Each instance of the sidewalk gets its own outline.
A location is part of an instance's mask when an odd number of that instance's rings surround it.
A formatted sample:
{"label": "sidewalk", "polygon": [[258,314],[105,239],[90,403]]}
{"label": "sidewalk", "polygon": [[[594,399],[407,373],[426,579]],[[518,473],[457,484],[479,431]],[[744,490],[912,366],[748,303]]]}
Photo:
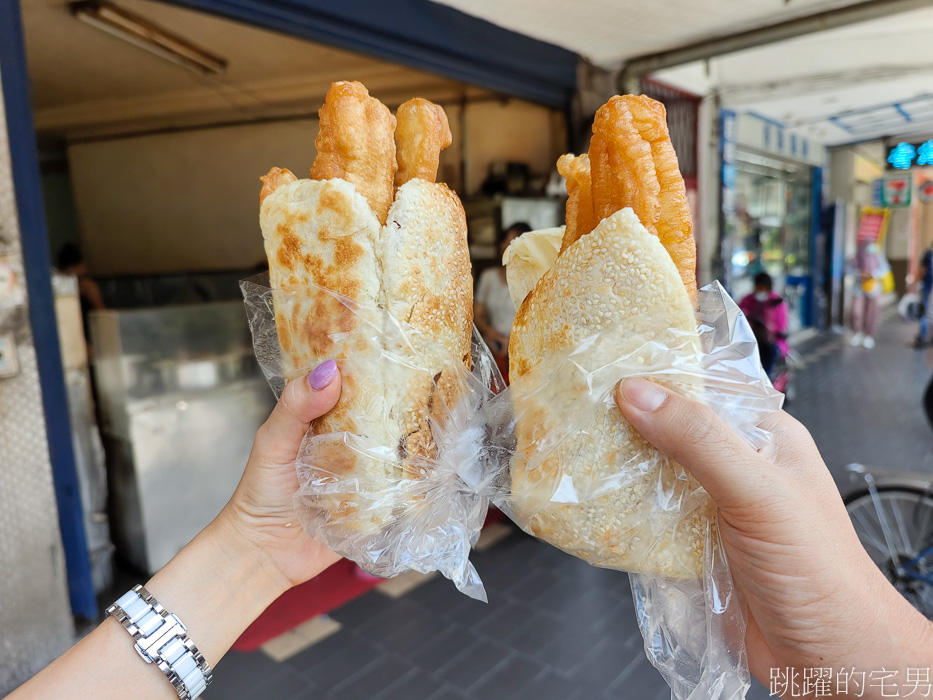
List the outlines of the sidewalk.
{"label": "sidewalk", "polygon": [[823,334],[796,348],[804,358],[804,366],[795,379],[796,400],[787,404],[786,409],[811,431],[824,459],[843,493],[850,489],[846,465],[859,462],[875,468],[933,472],[933,433],[923,414],[922,397],[927,384],[933,374],[933,349],[918,351],[909,347],[916,333],[917,324],[903,321],[892,306],[885,310],[875,349],[853,348],[848,345],[849,335]]}
{"label": "sidewalk", "polygon": [[[670,691],[644,657],[626,574],[593,568],[510,528],[496,531],[502,539],[475,555],[474,561],[488,588],[489,606],[462,597],[446,579],[409,580],[410,591],[377,589],[333,612],[322,628],[333,633],[314,644],[295,639],[266,647],[279,661],[262,651],[248,654],[232,652],[219,665],[207,697],[234,700],[296,700],[300,698],[438,700],[454,699],[537,700],[605,699],[668,700]],[[933,471],[933,437],[922,414],[920,399],[933,367],[933,351],[919,352],[907,347],[916,328],[887,312],[875,349],[850,348],[845,337],[829,334],[811,338],[798,346],[805,363],[796,376],[797,398],[787,409],[809,427],[842,490],[849,488],[844,465],[857,460],[875,466]],[[758,684],[747,697],[762,700],[769,694]]]}

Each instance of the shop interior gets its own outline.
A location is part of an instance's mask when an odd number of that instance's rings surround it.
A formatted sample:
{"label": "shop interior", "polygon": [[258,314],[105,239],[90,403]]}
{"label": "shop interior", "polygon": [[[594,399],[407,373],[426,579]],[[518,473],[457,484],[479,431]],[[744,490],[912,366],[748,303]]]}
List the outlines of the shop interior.
{"label": "shop interior", "polygon": [[306,174],[315,154],[316,113],[332,80],[358,79],[391,109],[417,95],[446,108],[454,143],[442,153],[439,176],[460,194],[467,212],[474,276],[497,261],[496,232],[519,220],[538,228],[557,225],[563,220],[563,199],[547,193],[557,155],[567,150],[568,134],[564,112],[402,65],[149,0],[120,0],[116,2],[23,3],[23,17],[52,260],[96,283],[100,303],[82,305],[75,276],[55,275],[56,303],[95,587],[100,592],[112,582],[114,551],[120,566],[155,572],[220,509],[235,488],[255,432],[275,400],[255,361],[238,282],[265,266],[258,220],[259,177],[275,165]]}

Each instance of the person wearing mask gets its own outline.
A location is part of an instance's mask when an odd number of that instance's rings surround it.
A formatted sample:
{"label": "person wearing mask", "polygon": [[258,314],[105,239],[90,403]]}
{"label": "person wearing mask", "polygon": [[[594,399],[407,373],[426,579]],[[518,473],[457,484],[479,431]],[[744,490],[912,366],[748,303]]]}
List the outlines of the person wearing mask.
{"label": "person wearing mask", "polygon": [[920,349],[926,346],[929,342],[930,295],[933,290],[933,246],[929,246],[925,252],[921,260],[918,278],[921,290],[920,300],[923,307],[923,315],[919,322],[919,333],[914,342],[914,348]]}
{"label": "person wearing mask", "polygon": [[[737,593],[747,609],[746,651],[750,672],[767,686],[773,669],[820,669],[867,671],[883,668],[904,678],[910,669],[927,669],[933,656],[933,625],[893,587],[860,543],[832,477],[805,427],[784,412],[768,417],[761,427],[773,434],[771,444],[759,451],[749,446],[707,407],[646,379],[623,379],[614,396],[622,413],[646,440],[691,472],[717,503],[720,534]],[[258,432],[243,476],[231,499],[218,516],[145,585],[147,592],[185,627],[184,636],[213,668],[248,625],[283,592],[315,576],[340,558],[297,525],[292,501],[299,484],[293,463],[311,422],[335,406],[342,388],[337,363],[329,359],[308,375],[289,382],[269,419]],[[168,700],[179,696],[158,666],[146,663],[134,649],[133,636],[112,616],[10,696],[9,700],[68,698]],[[127,617],[147,627],[148,599],[129,592],[119,600],[136,614]],[[185,674],[199,695],[206,677],[188,661]],[[862,698],[888,697],[883,687],[866,688]],[[177,645],[170,656],[188,657]]]}
{"label": "person wearing mask", "polygon": [[777,360],[787,356],[789,349],[787,338],[788,322],[787,306],[782,297],[773,291],[773,280],[767,272],[761,271],[754,277],[755,291],[747,295],[740,301],[739,306],[749,321],[758,342],[760,356],[763,369],[770,376]]}
{"label": "person wearing mask", "polygon": [[860,345],[867,349],[875,347],[875,336],[879,322],[880,300],[883,290],[884,267],[880,257],[877,244],[873,242],[860,243],[854,260],[855,280],[852,302],[852,323],[854,334],[849,343],[855,347]]}
{"label": "person wearing mask", "polygon": [[497,244],[499,264],[484,270],[480,276],[474,300],[474,323],[488,345],[503,374],[507,379],[508,361],[508,347],[511,328],[517,310],[511,298],[506,277],[506,269],[501,263],[501,259],[509,245],[514,239],[531,230],[530,225],[524,222],[516,222],[506,229],[497,237]]}

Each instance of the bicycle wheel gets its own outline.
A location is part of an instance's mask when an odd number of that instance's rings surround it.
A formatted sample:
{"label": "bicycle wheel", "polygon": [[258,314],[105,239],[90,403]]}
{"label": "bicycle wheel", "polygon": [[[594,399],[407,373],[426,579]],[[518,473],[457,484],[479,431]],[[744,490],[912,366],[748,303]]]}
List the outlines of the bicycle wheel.
{"label": "bicycle wheel", "polygon": [[845,498],[845,504],[858,536],[869,555],[896,588],[919,610],[928,618],[933,619],[933,534],[933,493],[909,486],[879,486],[877,490],[877,503],[867,488]]}

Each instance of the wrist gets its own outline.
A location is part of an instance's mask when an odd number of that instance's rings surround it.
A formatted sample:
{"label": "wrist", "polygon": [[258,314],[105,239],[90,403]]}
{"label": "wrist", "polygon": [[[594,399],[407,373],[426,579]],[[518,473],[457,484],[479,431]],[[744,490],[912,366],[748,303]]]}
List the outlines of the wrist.
{"label": "wrist", "polygon": [[248,518],[236,504],[232,502],[227,504],[205,531],[215,542],[215,546],[236,571],[238,576],[249,582],[250,586],[270,596],[269,604],[294,585],[275,562],[265,547],[252,536],[253,528],[247,523]]}
{"label": "wrist", "polygon": [[238,531],[235,520],[226,509],[144,585],[169,612],[175,613],[186,627],[189,635],[209,663],[213,667],[251,623],[287,588],[282,576]]}

